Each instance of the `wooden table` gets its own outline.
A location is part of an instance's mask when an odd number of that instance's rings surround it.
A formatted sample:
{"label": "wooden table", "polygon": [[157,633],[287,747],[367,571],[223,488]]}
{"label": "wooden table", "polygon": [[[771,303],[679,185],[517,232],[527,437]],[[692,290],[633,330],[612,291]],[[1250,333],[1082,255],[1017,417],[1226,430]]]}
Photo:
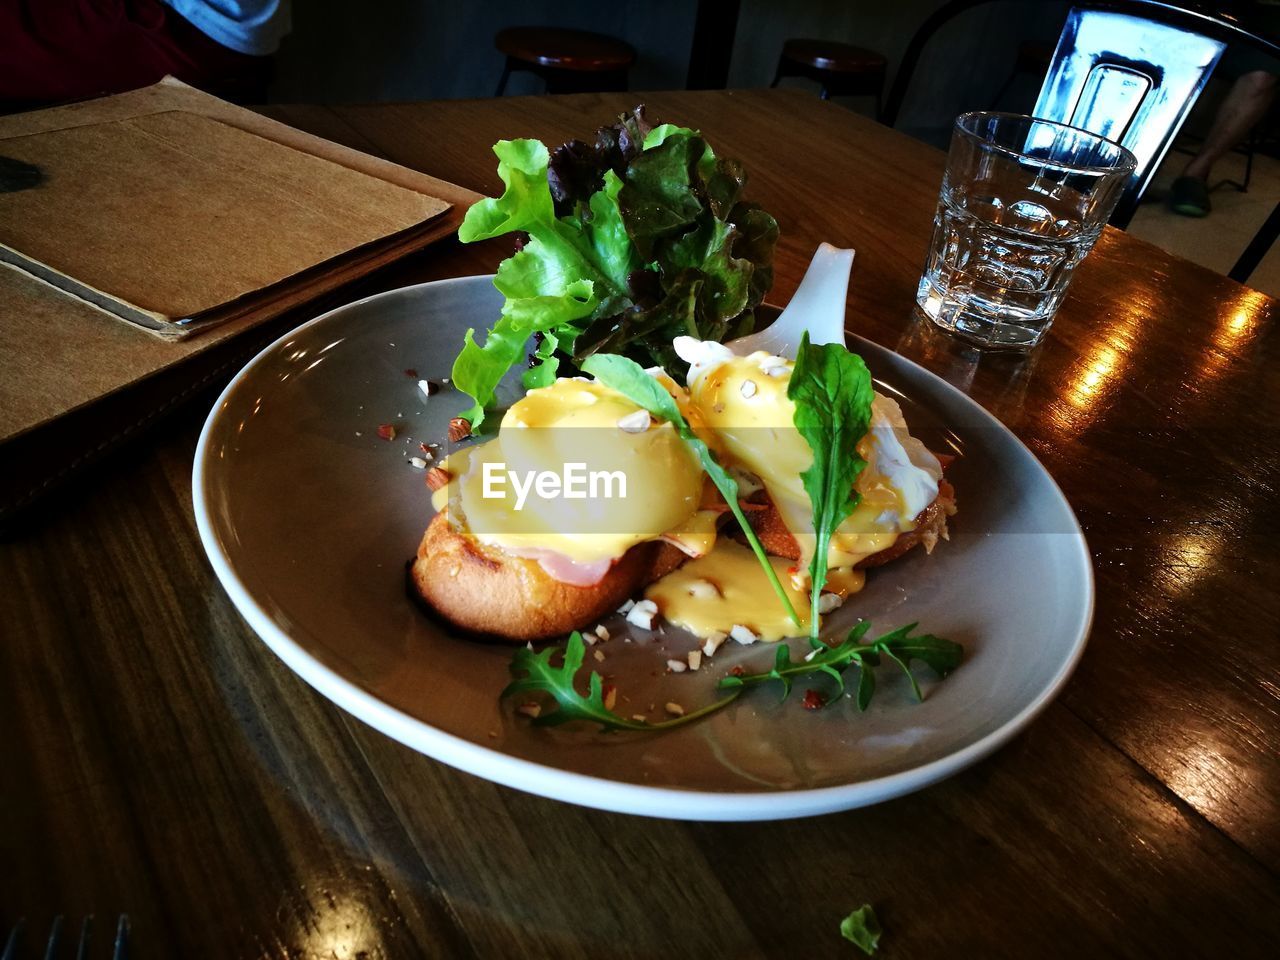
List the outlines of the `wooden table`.
{"label": "wooden table", "polygon": [[[856,957],[836,931],[841,916],[866,900],[879,910],[887,957],[1269,956],[1280,934],[1280,555],[1275,547],[1280,511],[1280,354],[1275,301],[1110,229],[1080,272],[1048,340],[1029,360],[981,358],[916,322],[911,311],[942,168],[942,155],[840,108],[792,92],[652,94],[650,114],[702,127],[720,152],[747,160],[751,194],[777,215],[782,232],[774,299],[785,303],[819,240],[858,248],[847,326],[928,365],[993,411],[1044,461],[1078,511],[1096,561],[1099,606],[1090,646],[1066,692],[1014,743],[950,781],[880,806],[814,820],[755,824],[684,824],[593,812],[495,786],[418,755],[340,712],[287,671],[241,621],[210,571],[193,526],[189,471],[204,408],[193,408],[47,505],[29,528],[0,549],[0,926],[24,915],[38,929],[56,912],[132,915],[136,957]],[[499,187],[489,146],[498,138],[531,135],[553,142],[590,132],[635,97],[590,96],[352,107],[272,107],[278,118],[490,194]],[[509,247],[441,245],[350,292],[491,270]]]}

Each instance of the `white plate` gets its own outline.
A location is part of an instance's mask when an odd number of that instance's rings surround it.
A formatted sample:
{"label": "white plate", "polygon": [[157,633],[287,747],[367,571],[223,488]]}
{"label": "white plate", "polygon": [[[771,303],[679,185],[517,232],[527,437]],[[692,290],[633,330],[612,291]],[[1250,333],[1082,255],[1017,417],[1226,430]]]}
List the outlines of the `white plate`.
{"label": "white plate", "polygon": [[[784,703],[770,690],[755,690],[712,718],[666,734],[605,734],[577,727],[535,728],[499,700],[512,650],[450,635],[407,599],[403,572],[432,513],[423,473],[407,464],[421,441],[442,442],[449,419],[468,404],[464,396],[448,391],[425,400],[415,378],[446,378],[466,327],[487,328],[502,303],[487,276],[408,286],[341,307],[298,328],[257,355],[222,393],[201,434],[193,476],[195,512],[202,540],[220,581],[251,626],[286,664],[330,700],[388,735],[438,760],[506,785],[575,803],[629,813],[702,820],[772,819],[824,813],[882,801],[931,784],[992,752],[1026,726],[1061,688],[1083,650],[1093,608],[1092,573],[1084,538],[1062,493],[1038,461],[1012,434],[966,396],[918,366],[870,342],[855,341],[882,389],[898,396],[913,432],[935,449],[962,453],[950,471],[960,504],[951,539],[928,557],[920,550],[869,575],[866,589],[835,618],[871,618],[875,634],[909,621],[965,644],[967,661],[944,682],[925,682],[926,702],[911,701],[905,680],[881,668],[875,702],[861,715],[848,699],[816,713],[801,709],[804,684]],[[691,708],[714,695],[714,682],[736,663],[764,664],[774,653],[763,644],[724,651],[697,673],[665,674],[665,660],[693,646],[678,630],[624,644],[614,623],[604,663],[587,662],[614,677],[623,715],[674,699]],[[391,421],[398,426],[394,441],[378,439],[377,427]]]}

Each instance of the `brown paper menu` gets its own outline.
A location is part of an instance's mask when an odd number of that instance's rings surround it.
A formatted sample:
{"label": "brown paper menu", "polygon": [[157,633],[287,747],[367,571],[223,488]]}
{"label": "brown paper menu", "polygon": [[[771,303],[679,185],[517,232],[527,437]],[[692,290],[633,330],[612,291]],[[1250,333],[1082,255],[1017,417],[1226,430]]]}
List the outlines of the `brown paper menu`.
{"label": "brown paper menu", "polygon": [[[0,196],[0,523],[35,496],[195,390],[234,371],[272,331],[250,334],[251,329],[319,297],[342,299],[337,288],[453,232],[477,195],[460,187],[300,131],[168,79],[152,87],[94,101],[0,118],[0,156],[22,156],[46,169],[45,184],[74,176],[73,197],[50,195],[16,213],[23,191]],[[113,176],[95,179],[86,146],[112,165]],[[239,187],[240,205],[218,205],[211,199],[230,184]],[[170,180],[142,179],[143,168],[158,165]],[[120,312],[130,308],[145,319],[124,323]],[[197,192],[179,189],[188,176],[201,185]]]}
{"label": "brown paper menu", "polygon": [[357,249],[422,224],[450,208],[448,201],[397,185],[194,112],[173,110],[5,138],[0,153],[38,169],[43,179],[33,188],[0,194],[0,258],[106,310],[174,339],[189,334],[198,324],[228,319],[247,297]]}

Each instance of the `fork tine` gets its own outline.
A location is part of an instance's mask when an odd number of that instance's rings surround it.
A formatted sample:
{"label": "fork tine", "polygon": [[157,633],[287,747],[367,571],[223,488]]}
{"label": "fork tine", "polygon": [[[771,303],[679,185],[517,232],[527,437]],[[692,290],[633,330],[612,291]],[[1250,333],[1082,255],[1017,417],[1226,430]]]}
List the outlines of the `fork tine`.
{"label": "fork tine", "polygon": [[16,960],[17,952],[25,920],[20,918],[15,924],[7,939],[3,954],[0,954],[0,960]]}
{"label": "fork tine", "polygon": [[128,938],[130,927],[128,915],[120,914],[118,921],[113,952],[113,960],[127,960],[128,954]]}
{"label": "fork tine", "polygon": [[88,956],[88,950],[93,920],[93,914],[87,914],[82,922],[79,942],[76,954],[76,960],[87,960]]}
{"label": "fork tine", "polygon": [[47,942],[44,956],[44,960],[55,960],[63,921],[63,916],[59,914],[54,917]]}

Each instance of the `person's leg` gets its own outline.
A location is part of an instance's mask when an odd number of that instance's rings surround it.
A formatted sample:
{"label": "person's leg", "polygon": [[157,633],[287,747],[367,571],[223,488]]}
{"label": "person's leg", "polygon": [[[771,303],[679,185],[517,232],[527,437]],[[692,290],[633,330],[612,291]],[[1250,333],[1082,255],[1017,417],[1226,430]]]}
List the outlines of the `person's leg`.
{"label": "person's leg", "polygon": [[1277,77],[1268,71],[1256,70],[1240,75],[1219,109],[1207,138],[1199,151],[1186,166],[1182,175],[1207,181],[1214,163],[1245,139],[1256,124],[1265,116],[1275,97]]}
{"label": "person's leg", "polygon": [[1204,217],[1210,212],[1208,180],[1215,163],[1247,137],[1252,129],[1266,114],[1275,98],[1277,77],[1267,70],[1251,69],[1239,75],[1228,95],[1219,108],[1208,136],[1200,150],[1189,162],[1170,188],[1169,203],[1173,212],[1192,217]]}

